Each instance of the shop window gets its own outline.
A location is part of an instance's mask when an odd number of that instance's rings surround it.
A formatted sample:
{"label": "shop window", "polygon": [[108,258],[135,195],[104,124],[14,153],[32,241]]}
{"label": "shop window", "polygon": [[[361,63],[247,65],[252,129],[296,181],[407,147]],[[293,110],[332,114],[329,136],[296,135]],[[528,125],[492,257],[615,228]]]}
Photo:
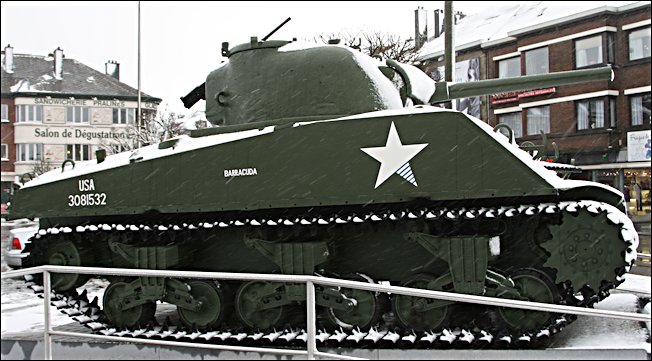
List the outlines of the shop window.
{"label": "shop window", "polygon": [[652,200],[652,194],[650,190],[651,184],[651,180],[650,169],[649,168],[629,168],[624,170],[625,176],[625,185],[630,189],[631,200],[629,206],[630,212],[631,214],[641,216],[646,214],[648,218],[651,212]]}
{"label": "shop window", "polygon": [[576,102],[577,128],[579,130],[615,127],[615,119],[616,115],[615,110],[615,99],[611,97],[607,98],[600,98],[584,100]]}
{"label": "shop window", "polygon": [[0,159],[3,161],[7,161],[9,160],[8,151],[8,145],[6,144],[1,144],[0,150],[1,154]]}
{"label": "shop window", "polygon": [[544,47],[525,52],[525,69],[526,75],[546,74],[549,72],[549,68],[548,47]]}
{"label": "shop window", "polygon": [[16,151],[17,151],[16,155],[17,161],[38,161],[43,159],[42,154],[43,144],[16,144]]}
{"label": "shop window", "polygon": [[136,109],[130,108],[113,108],[113,124],[133,124],[134,122]]}
{"label": "shop window", "polygon": [[631,125],[634,126],[638,126],[651,123],[651,93],[646,94],[630,96],[630,103]]}
{"label": "shop window", "polygon": [[618,170],[614,169],[606,169],[604,170],[595,170],[594,177],[594,181],[606,185],[608,185],[615,188],[617,183],[618,175]]}
{"label": "shop window", "polygon": [[43,110],[41,105],[17,105],[16,108],[17,122],[41,122],[43,117]]}
{"label": "shop window", "polygon": [[1,121],[4,122],[9,122],[8,109],[8,105],[6,104],[2,104],[1,107]]}
{"label": "shop window", "polygon": [[81,123],[88,124],[90,119],[90,107],[66,107],[66,121],[69,123]]}
{"label": "shop window", "polygon": [[79,161],[90,160],[90,145],[76,144],[70,144],[66,146],[66,159],[70,159],[74,161]]}
{"label": "shop window", "polygon": [[[522,117],[522,112],[517,112],[515,113],[506,114],[498,116],[499,123],[508,125],[513,131],[515,138],[520,138],[523,136]],[[509,137],[508,131],[505,129],[500,129],[500,132],[504,134],[505,136]]]}
{"label": "shop window", "polygon": [[498,69],[499,67],[498,76],[500,78],[505,78],[516,77],[521,75],[520,62],[520,57],[508,58],[510,59],[500,60],[498,63]]}
{"label": "shop window", "polygon": [[629,33],[629,60],[631,61],[651,57],[651,28],[645,28],[647,29],[636,30]]}
{"label": "shop window", "polygon": [[540,134],[542,130],[547,135],[550,131],[550,111],[549,106],[544,106],[542,107],[528,108],[526,114],[527,131],[527,135],[533,135]]}

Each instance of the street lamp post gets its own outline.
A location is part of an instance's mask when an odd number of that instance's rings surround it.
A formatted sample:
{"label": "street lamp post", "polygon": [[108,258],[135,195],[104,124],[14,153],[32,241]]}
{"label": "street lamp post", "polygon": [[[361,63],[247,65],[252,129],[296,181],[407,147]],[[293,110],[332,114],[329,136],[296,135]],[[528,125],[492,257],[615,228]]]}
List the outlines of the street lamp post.
{"label": "street lamp post", "polygon": [[[451,84],[455,78],[454,70],[455,72],[455,55],[454,32],[453,26],[454,20],[453,1],[445,1],[444,8],[444,18],[445,28],[444,32],[445,48],[445,79],[446,83]],[[454,101],[450,101],[445,104],[447,108],[455,110],[456,106]]]}

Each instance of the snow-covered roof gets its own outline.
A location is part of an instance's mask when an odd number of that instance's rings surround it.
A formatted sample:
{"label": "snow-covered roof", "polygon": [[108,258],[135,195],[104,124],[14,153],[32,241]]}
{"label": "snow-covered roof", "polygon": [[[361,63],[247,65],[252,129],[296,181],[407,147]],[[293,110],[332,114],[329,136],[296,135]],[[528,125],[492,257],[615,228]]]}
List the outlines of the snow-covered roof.
{"label": "snow-covered roof", "polygon": [[[3,96],[14,95],[18,93],[42,93],[49,96],[89,96],[132,100],[136,100],[138,95],[137,90],[113,77],[96,70],[76,60],[67,58],[62,59],[62,77],[58,80],[54,75],[54,58],[50,56],[42,56],[26,54],[13,54],[13,71],[7,71],[5,64],[7,54],[3,54],[2,58],[1,83],[1,92]],[[158,102],[162,100],[141,92],[143,100]]]}
{"label": "snow-covered roof", "polygon": [[[454,27],[455,31],[454,42],[458,51],[478,46],[484,46],[514,40],[514,36],[521,33],[576,20],[605,12],[620,12],[644,6],[649,6],[650,2],[642,1],[618,7],[610,6],[596,6],[596,2],[564,2],[562,7],[558,2],[541,1],[537,2],[508,2],[507,5],[487,7],[481,13],[468,15],[459,20]],[[443,55],[445,46],[443,34],[426,42],[418,52],[417,61],[426,60]]]}

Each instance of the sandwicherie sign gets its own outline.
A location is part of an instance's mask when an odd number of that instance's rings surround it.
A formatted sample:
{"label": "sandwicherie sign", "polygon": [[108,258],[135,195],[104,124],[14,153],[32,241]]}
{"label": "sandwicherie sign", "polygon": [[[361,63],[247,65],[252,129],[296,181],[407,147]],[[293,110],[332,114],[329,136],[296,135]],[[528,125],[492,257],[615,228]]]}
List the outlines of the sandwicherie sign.
{"label": "sandwicherie sign", "polygon": [[[135,101],[116,100],[86,99],[79,99],[71,97],[65,98],[39,97],[41,98],[24,98],[19,102],[17,98],[16,104],[28,104],[58,106],[79,106],[105,108],[137,108],[137,102]],[[158,104],[150,102],[141,102],[141,107],[144,109],[157,109]]]}

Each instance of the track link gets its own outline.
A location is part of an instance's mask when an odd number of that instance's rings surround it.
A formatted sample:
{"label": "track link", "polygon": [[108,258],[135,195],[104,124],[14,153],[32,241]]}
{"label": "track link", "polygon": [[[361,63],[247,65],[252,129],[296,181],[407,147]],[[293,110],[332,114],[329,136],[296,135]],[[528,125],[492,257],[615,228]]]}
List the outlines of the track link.
{"label": "track link", "polygon": [[[101,224],[75,227],[59,227],[40,230],[26,248],[26,252],[33,251],[40,239],[61,233],[87,233],[124,231],[133,232],[171,230],[177,232],[201,228],[275,225],[314,225],[392,221],[404,219],[415,219],[434,220],[444,217],[449,220],[510,218],[519,215],[534,217],[539,214],[559,214],[563,212],[574,214],[583,209],[597,216],[601,214],[614,226],[618,227],[624,250],[622,266],[615,272],[614,279],[604,280],[596,290],[586,285],[573,286],[568,280],[559,283],[562,295],[562,303],[582,307],[590,307],[609,295],[609,291],[624,281],[623,276],[635,262],[638,236],[631,221],[616,208],[593,200],[555,204],[547,203],[543,204],[484,208],[444,208],[422,209],[364,214],[335,215],[305,219],[243,219],[224,221],[158,225],[153,226],[126,224]],[[316,336],[319,346],[393,348],[480,348],[484,347],[501,348],[529,348],[541,345],[577,318],[573,315],[556,315],[549,324],[535,332],[515,333],[500,329],[458,328],[441,330],[437,332],[419,332],[400,330],[382,325],[368,330],[319,330]],[[95,333],[114,336],[258,346],[304,346],[307,336],[304,329],[294,328],[261,332],[244,332],[239,329],[228,328],[199,332],[167,319],[161,324],[151,324],[131,329],[117,329],[108,324],[97,298],[89,301],[86,290],[81,293],[74,291],[62,293],[51,291],[51,304]],[[34,277],[27,276],[28,285],[39,295],[43,289]]]}

